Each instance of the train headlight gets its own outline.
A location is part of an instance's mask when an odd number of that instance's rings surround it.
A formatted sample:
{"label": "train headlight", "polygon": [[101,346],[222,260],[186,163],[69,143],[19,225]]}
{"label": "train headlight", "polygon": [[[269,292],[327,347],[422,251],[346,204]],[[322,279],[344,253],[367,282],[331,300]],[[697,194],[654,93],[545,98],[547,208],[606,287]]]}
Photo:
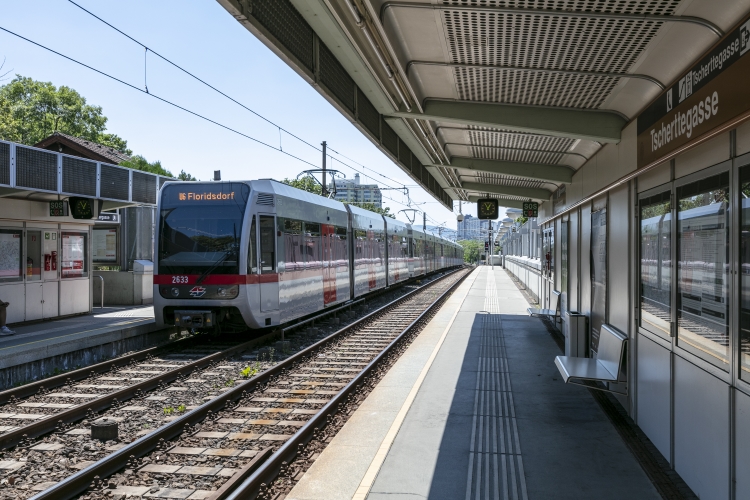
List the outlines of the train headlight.
{"label": "train headlight", "polygon": [[174,297],[178,297],[180,293],[180,292],[179,288],[175,287],[174,286],[171,290],[171,292]]}
{"label": "train headlight", "polygon": [[225,299],[236,298],[239,294],[239,285],[231,285],[233,286],[219,287],[218,286],[216,294],[218,298]]}

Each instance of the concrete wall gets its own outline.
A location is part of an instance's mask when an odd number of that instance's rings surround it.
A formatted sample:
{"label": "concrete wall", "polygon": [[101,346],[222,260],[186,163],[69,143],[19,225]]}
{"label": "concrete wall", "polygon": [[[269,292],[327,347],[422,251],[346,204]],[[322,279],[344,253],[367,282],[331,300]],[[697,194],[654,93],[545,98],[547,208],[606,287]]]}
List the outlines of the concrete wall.
{"label": "concrete wall", "polygon": [[93,279],[93,297],[94,307],[99,307],[101,300],[101,280],[95,276],[102,276],[104,279],[104,300],[105,306],[122,305],[144,305],[153,303],[153,275],[147,274],[137,274],[132,272],[100,271],[95,271]]}

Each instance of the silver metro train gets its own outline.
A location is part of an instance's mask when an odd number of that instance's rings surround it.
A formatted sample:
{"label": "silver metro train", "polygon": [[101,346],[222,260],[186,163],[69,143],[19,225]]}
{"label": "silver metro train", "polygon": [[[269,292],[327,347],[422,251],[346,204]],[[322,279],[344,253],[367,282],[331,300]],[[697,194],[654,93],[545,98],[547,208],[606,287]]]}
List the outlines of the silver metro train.
{"label": "silver metro train", "polygon": [[157,322],[162,325],[177,325],[200,330],[220,328],[224,330],[257,329],[281,325],[419,275],[464,264],[460,245],[416,229],[408,224],[288,186],[272,180],[236,182],[168,182],[160,189],[154,271],[154,304]]}

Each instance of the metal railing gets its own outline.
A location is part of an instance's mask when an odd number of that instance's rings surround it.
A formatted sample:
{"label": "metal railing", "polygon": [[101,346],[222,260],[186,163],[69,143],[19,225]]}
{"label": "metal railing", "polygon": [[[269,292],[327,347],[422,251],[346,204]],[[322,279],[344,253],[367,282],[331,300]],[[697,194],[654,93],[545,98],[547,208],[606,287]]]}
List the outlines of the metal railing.
{"label": "metal railing", "polygon": [[98,277],[101,281],[101,297],[100,308],[104,308],[104,280],[103,276],[99,275],[93,275],[93,277]]}

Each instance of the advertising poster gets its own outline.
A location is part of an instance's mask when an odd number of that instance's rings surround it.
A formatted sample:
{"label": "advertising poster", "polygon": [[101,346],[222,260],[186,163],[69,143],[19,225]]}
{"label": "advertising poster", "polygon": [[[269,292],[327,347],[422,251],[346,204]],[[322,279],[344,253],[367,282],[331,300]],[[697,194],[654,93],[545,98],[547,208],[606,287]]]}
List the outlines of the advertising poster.
{"label": "advertising poster", "polygon": [[93,261],[97,263],[113,263],[117,262],[117,229],[93,229]]}
{"label": "advertising poster", "polygon": [[0,279],[17,278],[21,277],[21,231],[15,231],[11,232],[0,232]]}
{"label": "advertising poster", "polygon": [[85,235],[65,234],[62,237],[62,277],[67,278],[82,277],[84,271],[85,249]]}

